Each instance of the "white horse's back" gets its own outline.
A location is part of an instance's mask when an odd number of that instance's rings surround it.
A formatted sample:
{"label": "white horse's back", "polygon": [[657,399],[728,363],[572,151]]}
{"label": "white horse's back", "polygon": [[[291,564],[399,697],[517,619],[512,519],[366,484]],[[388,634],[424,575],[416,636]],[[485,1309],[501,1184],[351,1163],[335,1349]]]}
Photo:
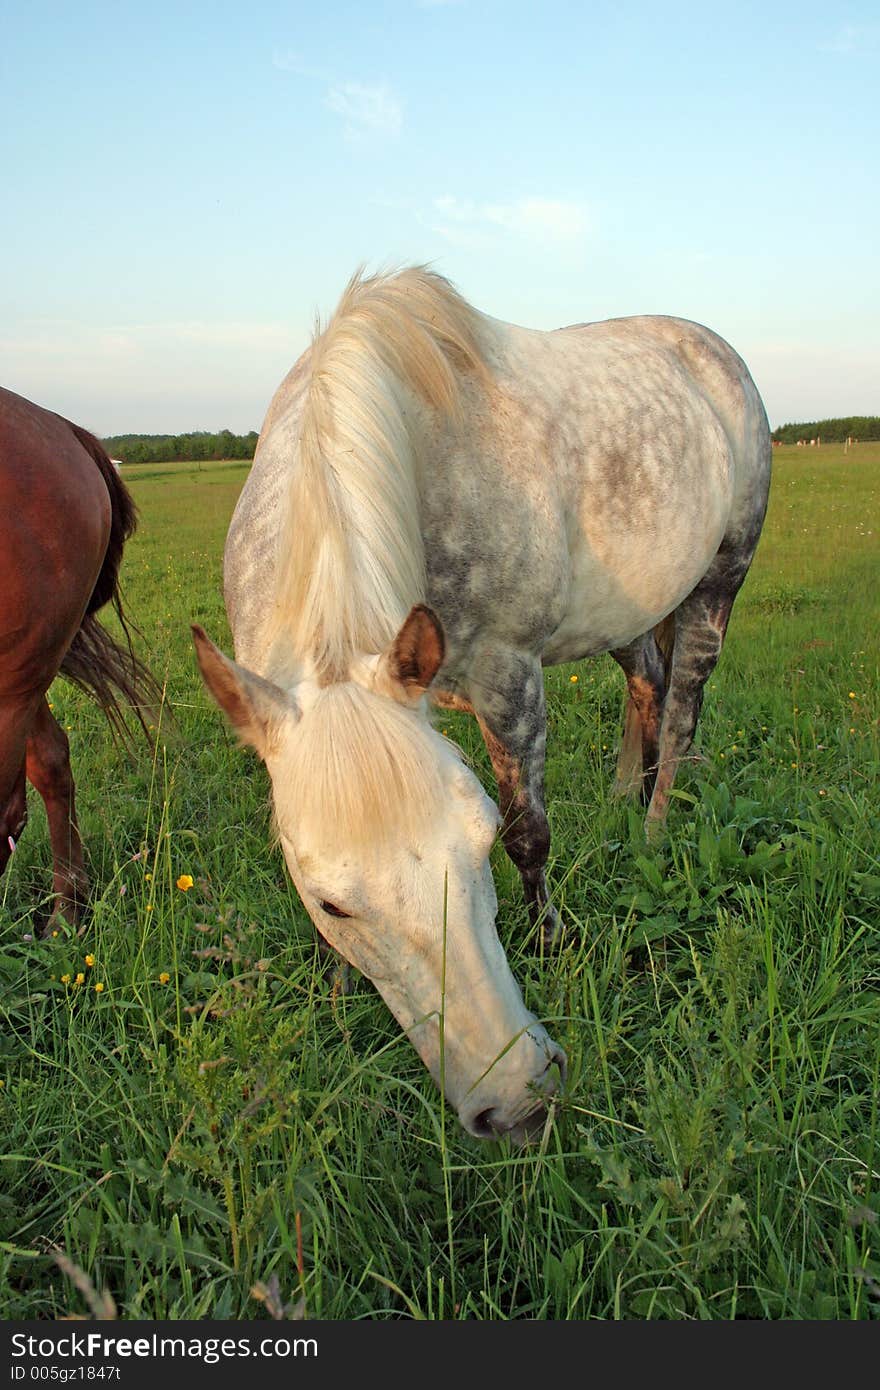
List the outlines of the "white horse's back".
{"label": "white horse's back", "polygon": [[[459,684],[472,638],[498,625],[512,641],[538,653],[546,665],[617,647],[648,629],[676,607],[703,575],[730,526],[745,528],[766,497],[770,452],[767,418],[748,372],[737,354],[710,330],[685,320],[647,316],[580,324],[552,332],[525,329],[481,315],[477,317],[489,381],[464,371],[459,382],[461,421],[451,422],[421,409],[417,394],[404,382],[410,412],[427,421],[416,451],[416,481],[424,546],[425,587],[411,586],[400,607],[425,600],[437,609],[447,631],[449,680]],[[271,639],[269,616],[278,591],[276,558],[307,399],[310,349],[289,373],[270,405],[252,470],[231,527],[226,551],[226,592],[237,650],[259,661]]]}

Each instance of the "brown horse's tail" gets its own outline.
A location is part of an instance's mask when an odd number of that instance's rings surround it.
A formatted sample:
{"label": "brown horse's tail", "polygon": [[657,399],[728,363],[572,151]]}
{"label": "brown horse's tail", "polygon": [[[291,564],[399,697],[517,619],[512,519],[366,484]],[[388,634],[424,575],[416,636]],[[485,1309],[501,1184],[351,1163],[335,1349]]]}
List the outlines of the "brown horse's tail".
{"label": "brown horse's tail", "polygon": [[[126,742],[130,734],[125,714],[132,712],[149,737],[148,720],[161,700],[162,693],[151,671],[135,656],[131,632],[136,631],[124,612],[118,580],[124,545],[136,528],[137,512],[133,499],[111,460],[97,439],[81,427],[66,421],[81,445],[96,463],[109,492],[111,504],[111,528],[104,560],[81,625],[62,662],[60,672],[94,699],[106,715],[114,731]],[[125,641],[119,642],[106,631],[95,615],[108,602],[113,603]]]}

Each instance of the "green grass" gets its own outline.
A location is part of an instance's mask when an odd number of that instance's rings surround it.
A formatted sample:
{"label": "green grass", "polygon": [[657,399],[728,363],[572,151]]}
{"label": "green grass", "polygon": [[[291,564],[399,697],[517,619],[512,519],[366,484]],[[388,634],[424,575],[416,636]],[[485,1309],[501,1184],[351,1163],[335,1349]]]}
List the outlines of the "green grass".
{"label": "green grass", "polygon": [[[706,699],[698,740],[704,758],[681,776],[664,846],[647,848],[639,813],[610,799],[622,704],[620,673],[609,658],[549,672],[548,806],[553,830],[552,882],[567,925],[562,951],[543,957],[528,929],[515,871],[498,851],[499,929],[528,1001],[569,1052],[570,1079],[540,1146],[520,1153],[470,1140],[446,1113],[421,1063],[368,983],[343,997],[320,967],[312,930],[270,842],[267,777],[252,756],[239,750],[197,677],[187,626],[195,619],[229,649],[220,588],[221,544],[247,465],[145,466],[130,473],[143,521],[123,566],[127,601],[174,716],[133,759],[117,752],[96,709],[60,681],[50,695],[70,738],[95,899],[86,936],[27,939],[51,881],[45,821],[39,801],[0,889],[0,1123],[0,1308],[7,1319],[87,1312],[90,1294],[70,1281],[50,1253],[57,1246],[127,1318],[263,1317],[253,1286],[277,1278],[281,1298],[314,1318],[872,1318],[879,1309],[880,914],[877,599],[880,446],[852,452],[777,448],[770,519]],[[441,718],[491,784],[478,732],[463,716]]]}

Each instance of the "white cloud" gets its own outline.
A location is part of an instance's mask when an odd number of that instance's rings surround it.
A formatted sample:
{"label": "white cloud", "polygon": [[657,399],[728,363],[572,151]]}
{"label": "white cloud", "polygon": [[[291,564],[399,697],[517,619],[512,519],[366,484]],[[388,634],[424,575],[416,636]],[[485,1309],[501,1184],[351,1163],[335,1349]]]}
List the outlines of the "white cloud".
{"label": "white cloud", "polygon": [[845,25],[829,40],[818,45],[820,51],[843,55],[850,55],[876,52],[880,44],[880,25],[869,25],[865,26]]}
{"label": "white cloud", "polygon": [[331,86],[325,95],[324,103],[327,108],[344,119],[346,134],[351,138],[359,138],[368,133],[395,136],[399,135],[403,119],[403,105],[386,83],[368,85],[355,82],[340,82]]}
{"label": "white cloud", "polygon": [[564,200],[533,196],[506,203],[478,202],[445,196],[434,199],[433,208],[441,221],[433,229],[451,241],[479,240],[481,231],[497,228],[527,240],[560,245],[580,242],[591,228],[589,213],[585,204],[577,200]]}
{"label": "white cloud", "polygon": [[276,69],[324,85],[323,106],[344,120],[344,133],[349,140],[359,141],[368,136],[395,137],[400,134],[403,122],[403,103],[386,82],[368,83],[340,79],[328,70],[308,64],[296,51],[275,49],[271,62]]}

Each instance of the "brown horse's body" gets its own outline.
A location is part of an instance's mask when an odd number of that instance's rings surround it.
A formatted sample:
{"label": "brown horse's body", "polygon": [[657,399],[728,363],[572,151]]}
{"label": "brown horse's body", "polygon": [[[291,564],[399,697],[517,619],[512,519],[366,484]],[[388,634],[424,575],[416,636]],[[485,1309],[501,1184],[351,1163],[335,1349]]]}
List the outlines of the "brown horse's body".
{"label": "brown horse's body", "polygon": [[79,915],[88,887],[77,823],[67,737],[50,712],[45,693],[59,670],[88,690],[116,723],[121,713],[114,690],[137,709],[150,680],[142,665],[102,629],[92,614],[110,599],[120,612],[117,578],[123,546],[135,523],[134,504],[102,447],[86,431],[10,392],[0,389],[0,873],[4,869],[26,820],[26,779],[37,789],[45,802],[53,852],[55,909],[74,919]]}

